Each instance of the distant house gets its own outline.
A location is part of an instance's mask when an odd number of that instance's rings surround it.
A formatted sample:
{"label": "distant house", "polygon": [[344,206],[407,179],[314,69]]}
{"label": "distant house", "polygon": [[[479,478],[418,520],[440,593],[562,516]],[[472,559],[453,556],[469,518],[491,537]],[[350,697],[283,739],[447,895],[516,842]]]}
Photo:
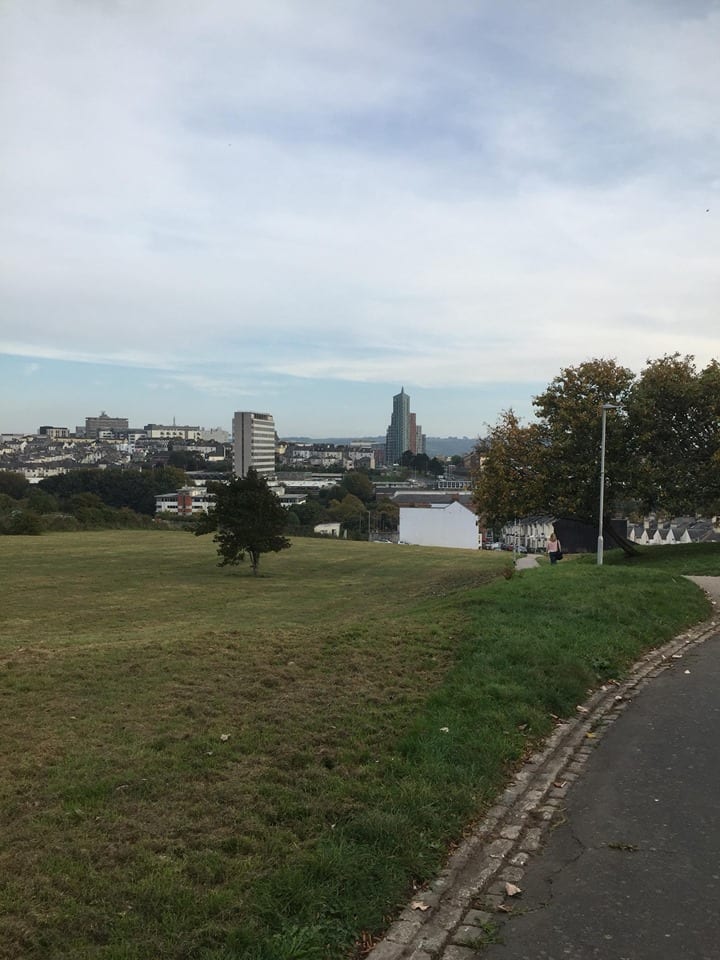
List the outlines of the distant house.
{"label": "distant house", "polygon": [[338,522],[323,522],[315,525],[313,529],[315,533],[323,536],[340,537],[341,529],[341,524]]}
{"label": "distant house", "polygon": [[205,487],[184,487],[172,493],[157,495],[155,499],[155,505],[156,515],[166,513],[178,516],[190,516],[194,514],[207,513],[214,501],[214,496],[208,493]]}
{"label": "distant house", "polygon": [[182,425],[167,425],[151,423],[144,426],[144,431],[146,436],[152,439],[181,439],[186,441],[191,440],[196,441],[201,439],[202,432],[200,426]]}
{"label": "distant house", "polygon": [[478,518],[473,511],[455,499],[449,503],[433,503],[420,507],[399,507],[399,542],[408,544],[477,550],[479,546]]}
{"label": "distant house", "polygon": [[679,543],[720,542],[720,525],[716,519],[682,517],[667,521],[658,521],[652,514],[641,523],[635,524],[628,524],[628,539],[632,542],[644,545],[671,545]]}
{"label": "distant house", "polygon": [[516,548],[522,546],[532,553],[545,551],[547,540],[554,531],[555,517],[550,515],[532,515],[517,519],[504,525],[501,531],[502,542]]}

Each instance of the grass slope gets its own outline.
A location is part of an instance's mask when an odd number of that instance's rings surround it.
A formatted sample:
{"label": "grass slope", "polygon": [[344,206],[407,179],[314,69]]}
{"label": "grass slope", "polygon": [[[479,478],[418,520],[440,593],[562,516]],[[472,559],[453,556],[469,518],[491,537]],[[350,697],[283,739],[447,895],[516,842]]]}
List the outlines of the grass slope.
{"label": "grass slope", "polygon": [[506,556],[359,543],[296,541],[290,551],[263,558],[260,578],[216,567],[212,542],[172,533],[114,532],[2,540],[4,592],[0,625],[0,808],[0,958],[118,960],[328,960],[352,955],[353,945],[379,931],[416,883],[430,877],[470,819],[480,814],[534,738],[547,734],[555,716],[571,712],[590,686],[622,672],[644,649],[708,614],[707,600],[680,572],[720,573],[720,551],[657,550],[648,563],[593,565],[574,561],[502,579]]}

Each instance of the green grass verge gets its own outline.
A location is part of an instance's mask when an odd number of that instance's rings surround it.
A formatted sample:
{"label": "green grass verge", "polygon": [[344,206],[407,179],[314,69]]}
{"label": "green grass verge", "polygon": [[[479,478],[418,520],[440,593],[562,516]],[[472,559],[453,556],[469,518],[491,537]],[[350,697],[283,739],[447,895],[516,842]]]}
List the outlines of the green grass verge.
{"label": "green grass verge", "polygon": [[0,628],[0,808],[0,958],[110,960],[331,960],[352,955],[359,939],[380,931],[416,884],[432,876],[469,821],[480,815],[529,748],[603,680],[619,676],[645,650],[709,614],[707,600],[681,573],[720,573],[720,549],[670,547],[627,564],[609,554],[603,569],[577,560],[501,578],[508,557],[470,552],[307,540],[261,562],[261,577],[215,567],[213,543],[180,534],[130,531],[1,540],[4,588]]}

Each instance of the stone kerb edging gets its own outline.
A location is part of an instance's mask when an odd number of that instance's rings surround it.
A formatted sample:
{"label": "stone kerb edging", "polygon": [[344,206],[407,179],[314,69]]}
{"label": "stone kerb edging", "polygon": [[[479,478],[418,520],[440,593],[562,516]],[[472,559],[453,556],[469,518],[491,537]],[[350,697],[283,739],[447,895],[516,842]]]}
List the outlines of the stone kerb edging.
{"label": "stone kerb edging", "polygon": [[[662,647],[650,652],[633,666],[626,681],[605,685],[578,708],[578,716],[559,723],[540,751],[532,755],[486,815],[452,855],[438,877],[416,895],[369,954],[367,960],[463,960],[477,955],[470,945],[480,942],[493,912],[504,910],[509,899],[506,884],[518,884],[531,854],[539,849],[572,783],[577,780],[591,752],[606,729],[648,681],[682,659],[684,652],[719,632],[720,619],[715,618],[685,632]],[[473,909],[481,897],[483,910]]]}

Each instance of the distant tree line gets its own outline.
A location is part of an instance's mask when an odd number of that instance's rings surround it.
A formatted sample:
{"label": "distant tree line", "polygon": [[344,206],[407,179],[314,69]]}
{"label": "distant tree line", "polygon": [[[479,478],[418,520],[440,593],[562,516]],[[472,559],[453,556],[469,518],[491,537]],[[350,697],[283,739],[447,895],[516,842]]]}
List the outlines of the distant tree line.
{"label": "distant tree line", "polygon": [[612,359],[595,359],[562,370],[534,401],[537,421],[523,425],[512,409],[505,411],[475,451],[481,463],[475,478],[474,493],[477,510],[489,525],[496,526],[521,515],[546,514],[596,521],[599,504],[601,430],[603,404],[613,404],[617,408],[606,410],[606,514],[642,515],[650,511],[672,516],[701,514],[712,515],[720,513],[720,365],[715,359],[698,371],[693,357],[676,354],[649,361],[639,377]]}
{"label": "distant tree line", "polygon": [[402,466],[414,472],[425,476],[429,475],[437,477],[442,476],[446,470],[444,464],[435,457],[431,458],[426,453],[415,454],[411,451],[407,449],[401,456],[400,462]]}
{"label": "distant tree line", "polygon": [[47,478],[33,485],[20,473],[0,472],[0,534],[36,534],[44,531],[139,527],[152,526],[155,510],[155,495],[175,490],[187,482],[186,473],[174,467],[160,467],[144,470],[126,470],[113,468],[104,470],[86,468]]}

